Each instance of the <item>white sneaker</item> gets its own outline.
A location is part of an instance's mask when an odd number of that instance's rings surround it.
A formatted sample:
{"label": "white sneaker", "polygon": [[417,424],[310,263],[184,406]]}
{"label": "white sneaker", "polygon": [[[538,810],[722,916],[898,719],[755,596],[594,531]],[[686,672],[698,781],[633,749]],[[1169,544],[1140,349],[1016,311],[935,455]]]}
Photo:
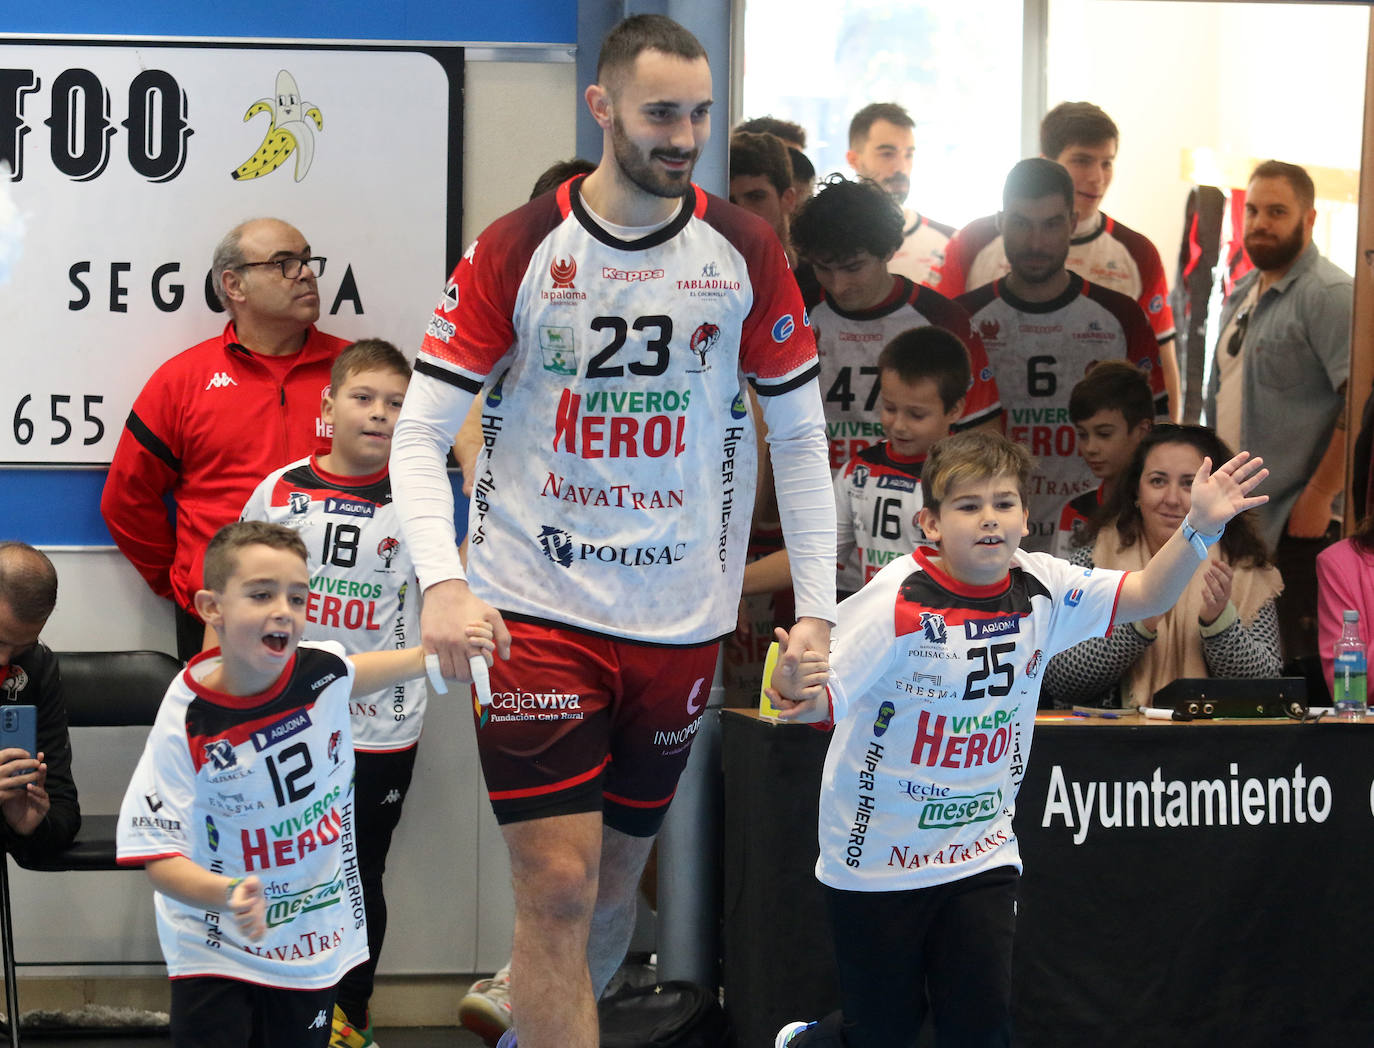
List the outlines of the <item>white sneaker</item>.
{"label": "white sneaker", "polygon": [[460,1025],[466,1029],[475,1033],[489,1046],[494,1046],[505,1032],[509,1030],[513,1023],[509,991],[510,972],[508,965],[489,978],[476,981],[459,1003],[458,1014]]}
{"label": "white sneaker", "polygon": [[792,1041],[797,1034],[817,1024],[800,1021],[795,1021],[787,1024],[779,1030],[775,1038],[774,1048],[786,1048]]}

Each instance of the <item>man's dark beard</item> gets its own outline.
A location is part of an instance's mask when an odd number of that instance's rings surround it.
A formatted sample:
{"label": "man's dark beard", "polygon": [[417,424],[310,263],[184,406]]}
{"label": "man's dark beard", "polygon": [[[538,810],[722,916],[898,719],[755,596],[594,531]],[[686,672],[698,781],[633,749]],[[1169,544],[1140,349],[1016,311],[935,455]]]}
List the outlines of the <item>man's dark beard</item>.
{"label": "man's dark beard", "polygon": [[1272,270],[1284,268],[1293,262],[1304,249],[1303,225],[1300,221],[1290,236],[1282,239],[1253,242],[1252,237],[1248,235],[1243,239],[1246,251],[1254,265],[1260,270]]}
{"label": "man's dark beard", "polygon": [[[614,157],[621,171],[632,183],[645,192],[658,197],[677,198],[684,196],[690,188],[693,168],[696,157],[696,153],[661,149],[652,150],[646,157],[629,139],[618,117],[613,117],[612,138]],[[655,156],[671,159],[681,159],[690,158],[691,162],[678,178],[654,168],[652,162]]]}
{"label": "man's dark beard", "polygon": [[1009,257],[1008,261],[1011,269],[1018,279],[1028,284],[1037,284],[1046,283],[1055,278],[1064,268],[1068,254],[1067,247],[1057,260],[1049,259],[1052,264],[1046,265],[1041,264],[1041,259],[1048,259],[1048,256],[1040,255],[1035,256],[1036,268],[1043,276],[1033,277],[1027,274],[1017,263],[1024,260],[1024,256],[1019,256],[1015,261]]}

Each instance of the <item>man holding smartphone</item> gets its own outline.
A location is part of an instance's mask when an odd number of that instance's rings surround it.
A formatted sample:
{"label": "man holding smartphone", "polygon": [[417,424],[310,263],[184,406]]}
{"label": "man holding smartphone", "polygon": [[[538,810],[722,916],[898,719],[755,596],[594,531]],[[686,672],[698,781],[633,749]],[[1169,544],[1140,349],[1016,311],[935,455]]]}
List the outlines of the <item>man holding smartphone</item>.
{"label": "man holding smartphone", "polygon": [[36,712],[36,752],[13,744],[8,735],[0,739],[0,830],[6,851],[19,856],[52,853],[70,844],[81,824],[77,793],[71,774],[71,749],[57,658],[38,638],[56,603],[57,577],[52,563],[41,551],[18,541],[0,541],[0,730],[24,724],[25,718],[16,707],[32,707]]}

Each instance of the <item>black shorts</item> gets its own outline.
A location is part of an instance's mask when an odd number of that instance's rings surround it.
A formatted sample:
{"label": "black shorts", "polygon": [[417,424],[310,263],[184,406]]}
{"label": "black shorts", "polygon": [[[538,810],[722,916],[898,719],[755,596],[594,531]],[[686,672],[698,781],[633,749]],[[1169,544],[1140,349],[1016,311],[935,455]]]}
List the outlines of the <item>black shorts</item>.
{"label": "black shorts", "polygon": [[681,648],[639,644],[541,623],[507,621],[512,635],[512,659],[496,662],[491,671],[492,705],[483,708],[474,700],[474,721],[486,784],[498,823],[601,810],[605,824],[631,836],[653,836],[664,818],[707,703],[716,668],[718,643]]}
{"label": "black shorts", "polygon": [[224,977],[196,976],[171,979],[171,1037],[174,1048],[327,1048],[331,1034],[335,987],[313,990],[293,990],[261,985]]}
{"label": "black shorts", "polygon": [[[902,892],[860,892],[823,888],[832,922],[843,1009],[843,1041],[848,1048],[905,1048],[914,1044],[928,1009],[933,1015],[937,1045],[965,1048],[1000,1048],[1011,1044],[1011,972],[1018,872],[1005,865],[946,884]],[[825,1044],[822,1030],[816,1030],[815,1045]],[[798,1038],[799,1048],[812,1042],[807,1038]]]}

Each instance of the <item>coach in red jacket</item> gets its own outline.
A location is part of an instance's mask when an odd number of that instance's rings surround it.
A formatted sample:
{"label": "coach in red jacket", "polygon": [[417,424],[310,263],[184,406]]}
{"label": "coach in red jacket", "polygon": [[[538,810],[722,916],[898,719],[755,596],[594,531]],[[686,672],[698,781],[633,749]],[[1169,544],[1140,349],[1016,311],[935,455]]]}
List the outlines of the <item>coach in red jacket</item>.
{"label": "coach in red jacket", "polygon": [[[255,219],[230,230],[215,250],[212,275],[217,294],[232,316],[222,333],[171,358],[156,370],[136,399],[118,443],[102,496],[101,510],[114,541],[154,591],[175,603],[179,656],[188,658],[202,647],[203,626],[192,609],[192,597],[201,584],[203,552],[210,537],[221,525],[238,519],[247,498],[262,477],[285,463],[308,454],[328,438],[319,411],[333,361],[346,342],[315,329],[321,305],[316,281],[325,266],[298,230],[278,219]],[[171,493],[176,520],[169,519],[163,497]]]}

